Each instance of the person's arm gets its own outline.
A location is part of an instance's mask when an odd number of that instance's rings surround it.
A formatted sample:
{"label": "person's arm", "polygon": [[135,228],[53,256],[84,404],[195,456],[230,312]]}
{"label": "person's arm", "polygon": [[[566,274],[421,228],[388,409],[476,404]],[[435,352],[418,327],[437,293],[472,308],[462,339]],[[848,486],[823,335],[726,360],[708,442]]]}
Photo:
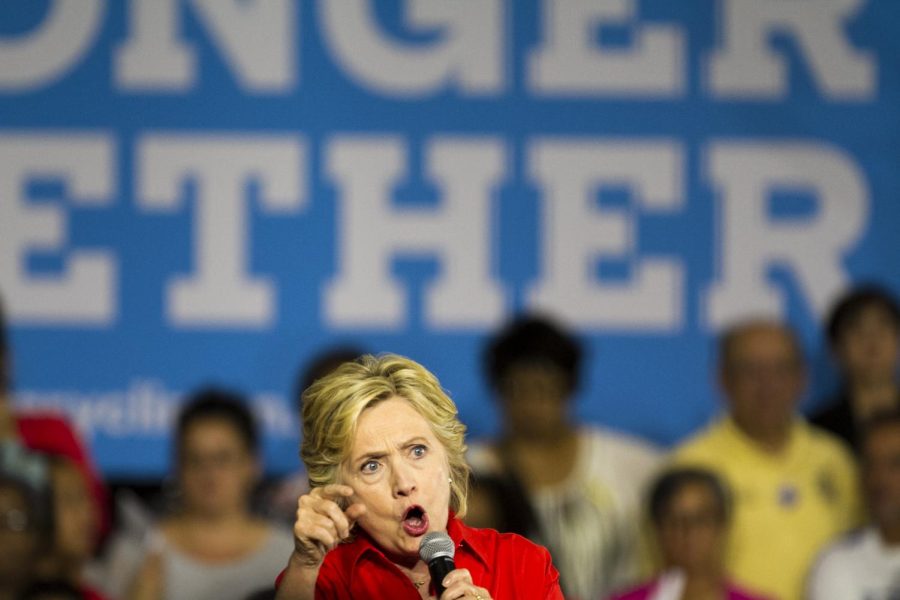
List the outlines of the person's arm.
{"label": "person's arm", "polygon": [[297,519],[294,526],[294,536],[295,548],[290,557],[286,568],[279,579],[276,600],[314,600],[321,567],[326,554],[337,546],[340,541],[349,537],[354,522],[365,513],[365,507],[360,504],[353,504],[343,512],[337,504],[337,500],[351,497],[354,491],[348,486],[334,484],[313,489],[310,493],[301,496],[298,502]]}
{"label": "person's arm", "polygon": [[286,568],[279,579],[276,596],[276,600],[314,600],[316,584],[321,565],[307,565],[296,551],[291,555]]}
{"label": "person's arm", "polygon": [[163,560],[162,556],[156,553],[150,553],[145,558],[135,578],[130,585],[126,597],[130,600],[161,600],[163,596],[163,581],[164,577]]}
{"label": "person's arm", "polygon": [[129,600],[161,600],[163,596],[165,574],[164,561],[165,543],[162,532],[158,530],[151,530],[147,535],[143,547],[143,556],[138,570],[129,584],[125,597]]}

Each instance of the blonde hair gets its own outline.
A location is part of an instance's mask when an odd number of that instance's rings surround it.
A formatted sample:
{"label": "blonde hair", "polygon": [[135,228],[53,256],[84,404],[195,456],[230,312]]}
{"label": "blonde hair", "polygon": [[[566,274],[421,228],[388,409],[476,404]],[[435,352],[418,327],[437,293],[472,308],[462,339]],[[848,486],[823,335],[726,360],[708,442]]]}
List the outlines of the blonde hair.
{"label": "blonde hair", "polygon": [[356,431],[358,420],[363,411],[393,397],[399,397],[407,401],[430,425],[433,432],[446,451],[448,457],[450,478],[450,507],[460,518],[466,514],[469,468],[465,460],[465,425],[459,420],[456,406],[443,389],[436,377],[421,365],[410,359],[395,354],[384,354],[377,356],[365,355],[352,362],[345,363],[326,376],[315,382],[302,393],[302,430],[301,457],[306,467],[311,487],[318,487],[339,482],[340,465],[347,459]]}

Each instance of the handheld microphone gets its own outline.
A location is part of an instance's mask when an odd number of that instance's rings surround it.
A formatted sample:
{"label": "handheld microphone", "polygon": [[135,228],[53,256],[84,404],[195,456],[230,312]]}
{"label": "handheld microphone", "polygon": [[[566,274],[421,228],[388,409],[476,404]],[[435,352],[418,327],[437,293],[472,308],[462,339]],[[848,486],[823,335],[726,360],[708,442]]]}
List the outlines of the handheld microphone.
{"label": "handheld microphone", "polygon": [[451,571],[455,570],[454,558],[455,548],[452,539],[444,532],[432,532],[425,535],[420,543],[419,556],[428,566],[430,575],[438,599],[442,595],[445,589],[442,584],[443,580]]}

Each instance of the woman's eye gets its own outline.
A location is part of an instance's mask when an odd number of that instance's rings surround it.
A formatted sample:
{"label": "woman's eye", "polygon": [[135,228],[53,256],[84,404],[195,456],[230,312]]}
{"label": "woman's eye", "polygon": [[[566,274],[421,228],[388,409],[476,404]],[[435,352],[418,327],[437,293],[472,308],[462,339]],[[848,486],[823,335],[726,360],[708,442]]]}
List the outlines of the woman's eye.
{"label": "woman's eye", "polygon": [[371,460],[366,462],[362,465],[361,470],[364,473],[372,473],[378,470],[378,461]]}
{"label": "woman's eye", "polygon": [[413,447],[412,452],[413,456],[419,458],[424,457],[427,452],[426,446],[422,445],[417,445]]}

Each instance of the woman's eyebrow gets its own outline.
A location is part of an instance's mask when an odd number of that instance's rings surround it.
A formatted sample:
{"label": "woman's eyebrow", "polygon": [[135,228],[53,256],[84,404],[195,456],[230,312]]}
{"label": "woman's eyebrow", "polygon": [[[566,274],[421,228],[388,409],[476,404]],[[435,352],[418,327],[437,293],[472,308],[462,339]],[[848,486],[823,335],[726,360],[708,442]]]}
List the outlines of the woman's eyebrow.
{"label": "woman's eyebrow", "polygon": [[[375,459],[382,458],[387,455],[387,453],[379,450],[371,450],[373,451],[364,452],[353,458],[351,462],[355,464],[367,459]],[[421,443],[427,443],[428,439],[423,436],[417,435],[399,443],[397,447],[400,448],[404,448]]]}
{"label": "woman's eyebrow", "polygon": [[380,451],[371,451],[369,452],[365,452],[361,454],[352,460],[353,463],[358,463],[365,460],[382,458],[387,454]]}
{"label": "woman's eyebrow", "polygon": [[422,443],[428,441],[425,437],[417,435],[410,438],[404,442],[399,445],[400,448],[405,448],[414,445]]}

